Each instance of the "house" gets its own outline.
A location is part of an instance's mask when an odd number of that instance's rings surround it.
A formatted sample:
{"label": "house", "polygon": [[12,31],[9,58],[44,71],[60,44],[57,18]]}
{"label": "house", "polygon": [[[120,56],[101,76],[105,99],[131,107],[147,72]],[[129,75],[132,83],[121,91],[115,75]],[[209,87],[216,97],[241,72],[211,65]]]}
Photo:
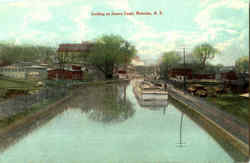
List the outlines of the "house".
{"label": "house", "polygon": [[71,68],[59,69],[61,68],[51,69],[46,70],[48,71],[48,79],[51,80],[57,80],[61,79],[62,81],[62,79],[67,80],[82,80],[83,78],[83,71],[82,71],[80,66],[72,65],[72,67]]}

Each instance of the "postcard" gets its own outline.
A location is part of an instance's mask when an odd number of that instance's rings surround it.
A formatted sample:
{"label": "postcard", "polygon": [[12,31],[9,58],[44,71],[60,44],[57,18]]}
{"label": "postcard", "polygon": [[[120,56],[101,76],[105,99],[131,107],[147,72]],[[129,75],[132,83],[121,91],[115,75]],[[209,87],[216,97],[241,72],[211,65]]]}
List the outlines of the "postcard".
{"label": "postcard", "polygon": [[249,161],[249,5],[249,0],[178,0],[174,1],[160,0],[25,0],[0,0],[0,157],[0,163],[192,163],[229,163]]}

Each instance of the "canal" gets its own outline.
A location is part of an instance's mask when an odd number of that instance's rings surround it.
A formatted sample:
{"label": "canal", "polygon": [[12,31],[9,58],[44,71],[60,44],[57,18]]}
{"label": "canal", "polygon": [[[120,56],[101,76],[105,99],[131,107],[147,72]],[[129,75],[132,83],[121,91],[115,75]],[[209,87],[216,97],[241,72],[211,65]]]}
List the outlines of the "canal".
{"label": "canal", "polygon": [[137,100],[134,95],[130,84],[114,84],[104,86],[88,87],[81,89],[74,99],[67,104],[62,112],[58,113],[55,117],[42,124],[31,132],[27,133],[0,153],[0,163],[84,163],[97,163],[101,162],[110,163],[126,163],[143,162],[148,163],[169,162],[216,163],[229,163],[235,160],[214,138],[185,114],[175,104],[174,106],[170,99],[166,105],[158,107],[143,107],[139,105]]}

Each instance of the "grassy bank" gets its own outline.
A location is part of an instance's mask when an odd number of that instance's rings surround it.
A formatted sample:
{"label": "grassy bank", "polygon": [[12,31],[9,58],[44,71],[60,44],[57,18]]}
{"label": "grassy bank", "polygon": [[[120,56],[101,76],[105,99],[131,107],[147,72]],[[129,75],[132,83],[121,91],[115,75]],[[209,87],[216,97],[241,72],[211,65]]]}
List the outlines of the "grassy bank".
{"label": "grassy bank", "polygon": [[0,88],[31,88],[35,86],[35,82],[27,80],[16,79],[2,76],[0,76]]}
{"label": "grassy bank", "polygon": [[50,99],[46,101],[39,103],[34,104],[28,109],[27,110],[27,111],[19,113],[13,116],[6,118],[0,120],[0,128],[2,129],[6,127],[14,122],[18,120],[26,117],[26,116],[41,110],[41,109],[45,108],[51,104],[52,104],[59,100],[60,99],[55,98],[54,99]]}
{"label": "grassy bank", "polygon": [[213,104],[214,104],[220,109],[236,116],[242,121],[248,122],[248,99],[244,97],[242,97],[238,95],[228,94],[224,94],[226,95],[222,95],[215,97],[207,97],[206,99]]}
{"label": "grassy bank", "polygon": [[15,94],[24,94],[24,92],[26,92],[30,90],[37,89],[35,86],[35,82],[27,80],[23,80],[19,79],[11,78],[3,76],[0,76],[0,101],[2,101],[7,98],[9,97],[7,96],[11,94],[15,96]]}

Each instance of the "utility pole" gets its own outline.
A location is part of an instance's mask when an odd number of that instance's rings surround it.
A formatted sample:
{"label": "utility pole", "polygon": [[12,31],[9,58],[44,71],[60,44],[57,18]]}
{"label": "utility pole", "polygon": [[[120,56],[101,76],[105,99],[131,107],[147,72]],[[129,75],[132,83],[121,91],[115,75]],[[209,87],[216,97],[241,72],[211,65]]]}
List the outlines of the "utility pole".
{"label": "utility pole", "polygon": [[185,94],[186,82],[186,71],[185,67],[186,69],[185,56],[185,47],[183,48],[184,62],[184,75],[183,86],[184,92]]}

